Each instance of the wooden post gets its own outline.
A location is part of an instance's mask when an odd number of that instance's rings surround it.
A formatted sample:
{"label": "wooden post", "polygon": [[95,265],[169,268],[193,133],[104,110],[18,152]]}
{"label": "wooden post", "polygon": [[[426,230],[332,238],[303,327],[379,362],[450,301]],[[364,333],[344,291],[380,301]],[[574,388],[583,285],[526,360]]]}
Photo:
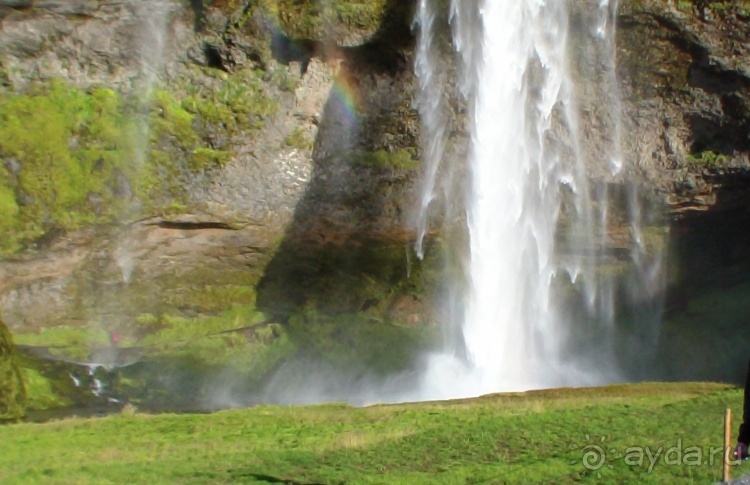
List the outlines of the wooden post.
{"label": "wooden post", "polygon": [[722,479],[724,483],[729,483],[731,479],[731,461],[732,457],[731,455],[732,451],[731,440],[732,433],[731,414],[731,409],[727,408],[725,411],[724,426],[724,450],[723,473],[723,477]]}

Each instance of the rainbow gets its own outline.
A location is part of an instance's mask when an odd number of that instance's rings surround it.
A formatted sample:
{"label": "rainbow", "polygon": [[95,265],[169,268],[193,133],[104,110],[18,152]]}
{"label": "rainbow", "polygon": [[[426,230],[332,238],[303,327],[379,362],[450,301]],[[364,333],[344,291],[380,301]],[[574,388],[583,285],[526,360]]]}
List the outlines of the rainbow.
{"label": "rainbow", "polygon": [[361,107],[361,100],[359,82],[349,73],[342,57],[342,53],[338,46],[329,46],[319,42],[308,40],[298,40],[286,36],[283,29],[276,18],[266,13],[263,17],[266,27],[271,33],[274,42],[280,42],[275,46],[280,49],[276,54],[281,57],[280,63],[303,62],[303,74],[306,67],[306,62],[317,56],[326,61],[333,67],[334,75],[334,82],[330,92],[328,102],[342,111],[346,126],[350,128],[356,124]]}
{"label": "rainbow", "polygon": [[337,74],[332,87],[330,97],[330,101],[334,101],[337,105],[342,107],[344,112],[347,123],[350,126],[357,123],[358,113],[361,107],[361,101],[360,90],[357,82],[345,71],[345,67],[342,67]]}

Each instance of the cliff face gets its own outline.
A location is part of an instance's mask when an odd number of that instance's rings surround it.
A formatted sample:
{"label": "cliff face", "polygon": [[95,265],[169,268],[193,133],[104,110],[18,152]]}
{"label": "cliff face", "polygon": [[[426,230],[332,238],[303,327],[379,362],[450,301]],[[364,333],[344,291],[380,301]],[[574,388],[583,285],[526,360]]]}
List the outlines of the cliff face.
{"label": "cliff face", "polygon": [[[419,120],[412,103],[414,88],[410,2],[331,2],[324,13],[312,8],[314,2],[162,1],[145,2],[93,1],[60,2],[0,0],[0,159],[0,207],[12,216],[1,222],[5,258],[0,265],[0,310],[13,331],[96,322],[113,329],[146,314],[202,315],[254,299],[268,314],[284,314],[326,301],[330,310],[357,311],[373,307],[404,320],[422,321],[425,307],[406,281],[404,246],[414,238],[408,230],[419,172]],[[747,10],[719,2],[711,4],[704,20],[690,9],[681,10],[665,1],[621,1],[617,50],[625,119],[623,146],[632,167],[615,182],[636,181],[653,186],[675,213],[738,206],[748,200],[750,101]],[[592,6],[579,1],[573,14],[574,30],[586,29]],[[603,131],[594,100],[582,120],[591,134]],[[599,70],[599,65],[580,65],[581,84]]]}
{"label": "cliff face", "polygon": [[[354,237],[360,244],[401,245],[405,239],[403,217],[417,169],[417,117],[411,105],[408,7],[380,2],[331,2],[331,12],[322,12],[291,2],[162,2],[1,2],[0,75],[3,126],[0,199],[13,219],[5,221],[0,292],[2,313],[13,330],[98,321],[114,327],[141,314],[179,313],[193,316],[210,310],[195,302],[197,293],[242,294],[241,300],[214,301],[213,308],[248,302],[244,288],[251,292],[282,241],[291,253],[324,245],[341,249]],[[70,171],[83,172],[70,181]]]}
{"label": "cliff face", "polygon": [[750,6],[745,2],[708,2],[705,9],[669,2],[624,2],[619,17],[619,72],[628,115],[627,133],[632,134],[627,151],[634,156],[646,179],[664,192],[673,212],[744,207],[748,200],[748,178],[750,138],[750,29]]}

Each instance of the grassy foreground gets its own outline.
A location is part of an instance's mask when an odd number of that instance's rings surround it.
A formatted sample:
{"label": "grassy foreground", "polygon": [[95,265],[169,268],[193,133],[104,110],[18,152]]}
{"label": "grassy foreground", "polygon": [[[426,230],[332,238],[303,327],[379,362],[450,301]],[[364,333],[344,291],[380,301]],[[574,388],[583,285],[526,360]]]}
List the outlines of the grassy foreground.
{"label": "grassy foreground", "polygon": [[[281,483],[293,484],[393,483],[715,483],[721,478],[723,411],[728,406],[741,413],[742,391],[722,384],[685,383],[681,384],[644,384],[585,389],[567,389],[487,396],[479,399],[356,408],[336,404],[308,407],[260,407],[198,415],[147,415],[133,412],[95,419],[72,418],[43,424],[13,424],[0,427],[0,483],[104,484],[109,483]],[[734,466],[734,477],[747,472],[747,466]]]}

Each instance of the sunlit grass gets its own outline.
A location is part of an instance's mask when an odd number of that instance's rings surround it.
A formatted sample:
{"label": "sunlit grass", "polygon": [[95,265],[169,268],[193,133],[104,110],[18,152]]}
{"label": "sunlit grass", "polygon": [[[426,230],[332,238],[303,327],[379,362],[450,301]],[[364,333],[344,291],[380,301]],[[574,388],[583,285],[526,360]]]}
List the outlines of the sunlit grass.
{"label": "sunlit grass", "polygon": [[[741,410],[741,391],[725,385],[692,383],[653,384],[585,389],[567,389],[487,396],[478,399],[354,408],[336,404],[307,407],[260,407],[201,415],[148,415],[133,411],[100,419],[71,419],[41,424],[17,424],[1,427],[0,483],[266,483],[576,483],[712,483],[720,480],[722,458],[708,454],[722,444],[723,411],[727,406]],[[603,450],[603,461],[597,469],[583,465],[584,453],[596,446]],[[661,448],[660,458],[634,464],[633,449],[655,454]],[[700,464],[688,460],[687,450],[692,447],[704,454]],[[745,470],[744,466],[734,468],[735,476]]]}

